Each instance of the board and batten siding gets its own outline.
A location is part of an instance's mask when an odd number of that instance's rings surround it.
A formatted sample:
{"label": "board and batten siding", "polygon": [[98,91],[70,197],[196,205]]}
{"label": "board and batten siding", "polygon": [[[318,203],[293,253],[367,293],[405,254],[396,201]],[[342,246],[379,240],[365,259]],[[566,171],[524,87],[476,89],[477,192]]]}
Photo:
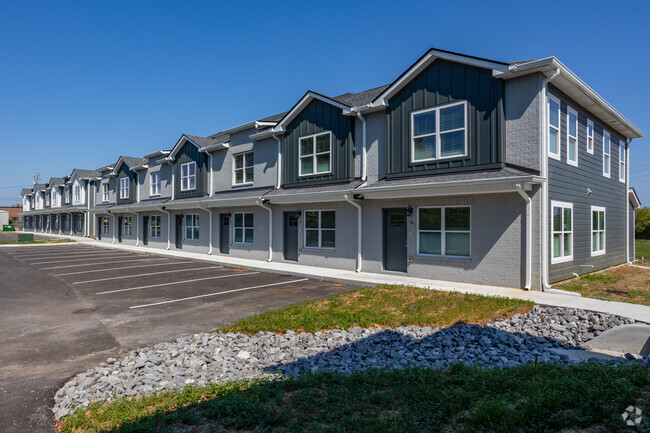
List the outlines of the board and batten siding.
{"label": "board and batten siding", "polygon": [[[174,194],[175,198],[184,198],[201,196],[207,194],[207,180],[208,174],[207,157],[205,153],[199,151],[198,147],[187,141],[177,154],[173,164],[174,176]],[[192,161],[196,162],[196,189],[187,191],[181,191],[181,165]]]}
{"label": "board and batten siding", "polygon": [[[388,147],[388,177],[401,177],[411,174],[434,174],[501,167],[505,142],[503,130],[505,122],[503,101],[504,97],[504,81],[492,77],[492,71],[438,59],[390,99],[387,109]],[[411,163],[411,112],[462,100],[466,100],[468,104],[467,122],[468,134],[468,155],[462,157]]]}
{"label": "board and batten siding", "polygon": [[[116,191],[116,202],[118,205],[123,204],[131,204],[135,202],[136,194],[136,184],[135,179],[136,173],[130,170],[126,163],[124,163],[123,161],[117,174]],[[126,199],[122,199],[121,196],[120,185],[121,187],[121,179],[128,176],[129,180],[129,197]]]}
{"label": "board and batten siding", "polygon": [[[610,129],[604,129],[610,133],[611,145],[611,156],[610,177],[603,177],[603,123],[557,89],[549,85],[549,92],[561,100],[560,116],[561,161],[549,157],[549,222],[549,279],[551,283],[571,278],[574,273],[580,275],[626,262],[626,208],[628,201],[624,183],[619,181],[619,141],[622,137]],[[552,264],[553,245],[552,240],[552,201],[573,203],[573,260],[568,262]],[[591,236],[591,206],[606,207],[606,227],[605,254],[595,256],[591,256],[592,241]],[[578,167],[572,166],[567,163],[567,105],[578,112]],[[587,119],[594,122],[594,154],[587,153]]]}
{"label": "board and batten siding", "polygon": [[[339,108],[319,100],[315,99],[287,126],[284,142],[284,153],[286,162],[284,166],[284,182],[285,186],[309,184],[320,184],[347,181],[354,179],[354,122],[352,117],[343,115],[342,110]],[[299,138],[321,132],[331,132],[331,173],[300,176],[299,167]]]}

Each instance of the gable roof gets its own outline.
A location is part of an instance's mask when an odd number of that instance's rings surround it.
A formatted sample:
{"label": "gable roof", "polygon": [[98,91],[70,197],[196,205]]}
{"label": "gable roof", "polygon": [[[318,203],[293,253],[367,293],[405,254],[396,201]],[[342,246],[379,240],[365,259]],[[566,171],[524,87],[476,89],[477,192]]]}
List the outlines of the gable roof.
{"label": "gable roof", "polygon": [[335,100],[351,107],[359,107],[367,104],[371,102],[390,85],[384,85],[379,87],[378,87],[361,92],[357,93],[351,92],[331,98]]}
{"label": "gable roof", "polygon": [[169,161],[173,160],[176,155],[187,141],[196,146],[200,151],[207,152],[220,149],[229,148],[229,135],[222,132],[220,132],[207,137],[203,137],[186,134],[183,134],[166,158]]}
{"label": "gable roof", "polygon": [[146,164],[147,161],[146,158],[136,157],[124,156],[120,156],[118,159],[111,172],[112,175],[116,175],[120,168],[123,163],[126,164],[129,169],[132,169],[140,166]]}
{"label": "gable roof", "polygon": [[31,195],[33,190],[33,188],[22,188],[20,195],[22,196],[27,195]]}
{"label": "gable roof", "polygon": [[35,184],[33,190],[36,192],[45,190],[46,186],[45,184]]}
{"label": "gable roof", "polygon": [[72,183],[76,176],[82,179],[92,179],[96,178],[100,176],[99,172],[95,170],[79,169],[74,168],[65,183]]}
{"label": "gable roof", "polygon": [[65,178],[52,177],[48,183],[48,189],[52,187],[53,186],[60,186],[64,185],[65,181]]}
{"label": "gable roof", "polygon": [[352,107],[347,103],[340,102],[331,97],[312,91],[308,91],[282,118],[269,132],[282,133],[284,132],[286,126],[314,100],[319,100],[343,110],[350,110]]}

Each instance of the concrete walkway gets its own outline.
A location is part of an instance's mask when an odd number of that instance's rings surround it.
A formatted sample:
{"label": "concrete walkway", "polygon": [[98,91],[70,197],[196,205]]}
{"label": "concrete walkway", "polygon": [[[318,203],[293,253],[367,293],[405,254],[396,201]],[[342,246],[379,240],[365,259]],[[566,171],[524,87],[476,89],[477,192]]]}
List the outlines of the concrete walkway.
{"label": "concrete walkway", "polygon": [[436,290],[513,298],[531,301],[543,305],[581,309],[618,315],[645,322],[650,322],[650,306],[641,305],[560,294],[501,287],[449,282],[403,276],[350,271],[293,264],[281,262],[265,262],[220,255],[211,255],[189,252],[120,244],[112,244],[82,237],[38,233],[44,236],[72,239],[80,243],[108,249],[143,252],[178,258],[185,258],[264,271],[317,279],[369,285],[390,284],[401,284]]}

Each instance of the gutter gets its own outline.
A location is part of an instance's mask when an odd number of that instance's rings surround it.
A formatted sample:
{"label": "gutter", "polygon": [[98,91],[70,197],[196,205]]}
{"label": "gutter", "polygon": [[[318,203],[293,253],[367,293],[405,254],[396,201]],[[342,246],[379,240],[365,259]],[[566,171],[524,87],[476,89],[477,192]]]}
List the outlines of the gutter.
{"label": "gutter", "polygon": [[281,143],[281,139],[277,137],[275,132],[272,132],[272,137],[276,140],[278,144],[277,159],[277,176],[276,189],[280,189],[281,185],[281,172],[282,162]]}
{"label": "gutter", "polygon": [[357,208],[357,230],[358,234],[357,239],[357,264],[355,272],[361,272],[362,266],[362,209],[361,205],[357,203],[351,198],[349,194],[345,194],[344,197],[345,200]]}
{"label": "gutter", "polygon": [[526,230],[526,266],[525,270],[526,276],[524,290],[531,290],[532,276],[532,204],[532,200],[524,190],[520,182],[517,182],[515,186],[516,190],[526,202],[526,218],[525,222]]}
{"label": "gutter", "polygon": [[170,247],[171,223],[171,216],[170,212],[166,211],[164,207],[165,206],[159,206],[159,211],[166,214],[168,219],[167,230],[167,245],[166,249],[170,251]]}
{"label": "gutter", "polygon": [[267,210],[269,213],[269,236],[268,257],[267,262],[272,262],[273,255],[272,246],[272,242],[273,238],[272,236],[273,232],[272,219],[272,208],[268,207],[269,201],[260,198],[255,203],[262,208]]}

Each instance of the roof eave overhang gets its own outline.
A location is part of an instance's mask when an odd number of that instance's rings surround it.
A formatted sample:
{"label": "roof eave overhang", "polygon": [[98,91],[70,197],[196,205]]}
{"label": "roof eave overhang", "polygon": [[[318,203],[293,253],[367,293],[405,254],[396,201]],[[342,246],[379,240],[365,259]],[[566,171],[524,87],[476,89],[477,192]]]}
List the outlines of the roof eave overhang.
{"label": "roof eave overhang", "polygon": [[207,199],[202,202],[202,207],[207,208],[229,207],[232,206],[244,206],[249,205],[251,206],[256,205],[257,201],[263,199],[260,195],[255,197],[216,199]]}
{"label": "roof eave overhang", "polygon": [[200,149],[200,152],[208,153],[229,148],[229,143],[217,143]]}
{"label": "roof eave overhang", "polygon": [[319,100],[342,110],[350,110],[352,107],[338,102],[330,98],[316,92],[308,91],[294,106],[271,130],[271,134],[274,133],[279,135],[284,134],[287,125],[314,100]]}
{"label": "roof eave overhang", "polygon": [[307,203],[330,202],[346,201],[344,195],[353,192],[356,194],[357,190],[349,189],[336,191],[312,192],[280,194],[262,197],[266,200],[269,200],[270,204],[292,204]]}
{"label": "roof eave overhang", "polygon": [[248,122],[247,123],[240,125],[234,127],[221,132],[229,135],[247,130],[253,128],[257,129],[261,127],[274,126],[278,123],[274,122],[256,121],[258,120],[254,121]]}
{"label": "roof eave overhang", "polygon": [[640,207],[641,207],[641,204],[640,199],[637,194],[634,188],[629,188],[628,193],[630,202],[635,210]]}
{"label": "roof eave overhang", "polygon": [[158,151],[142,156],[147,159],[154,158],[161,156],[165,156],[169,154],[171,152],[169,151],[163,150],[158,150]]}
{"label": "roof eave overhang", "polygon": [[200,150],[203,148],[197,143],[190,138],[185,134],[183,134],[179,139],[167,156],[165,159],[171,162],[182,147],[186,141],[191,143],[195,146]]}

